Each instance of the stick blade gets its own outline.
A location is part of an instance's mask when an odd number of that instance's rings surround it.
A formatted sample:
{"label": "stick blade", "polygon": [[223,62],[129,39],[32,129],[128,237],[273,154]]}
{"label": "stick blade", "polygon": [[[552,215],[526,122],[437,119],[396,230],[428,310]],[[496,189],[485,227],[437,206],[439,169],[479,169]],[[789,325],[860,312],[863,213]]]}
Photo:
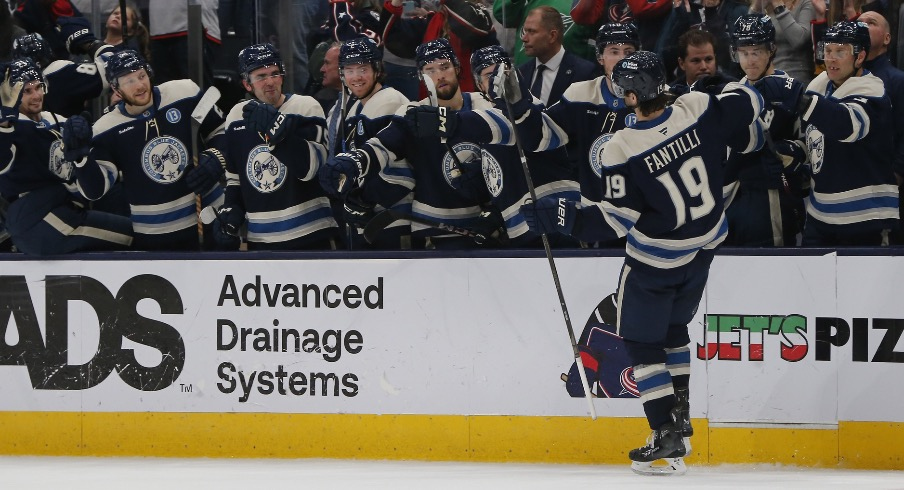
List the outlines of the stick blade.
{"label": "stick blade", "polygon": [[393,223],[401,219],[394,211],[387,209],[376,214],[364,227],[362,233],[365,239],[369,244],[373,243],[383,230]]}
{"label": "stick blade", "polygon": [[201,123],[220,98],[222,93],[214,86],[210,86],[205,92],[199,101],[191,114],[191,118],[196,122]]}
{"label": "stick blade", "polygon": [[424,76],[423,81],[427,92],[429,101],[432,106],[438,106],[438,101],[437,90],[435,84],[432,79],[428,76]]}

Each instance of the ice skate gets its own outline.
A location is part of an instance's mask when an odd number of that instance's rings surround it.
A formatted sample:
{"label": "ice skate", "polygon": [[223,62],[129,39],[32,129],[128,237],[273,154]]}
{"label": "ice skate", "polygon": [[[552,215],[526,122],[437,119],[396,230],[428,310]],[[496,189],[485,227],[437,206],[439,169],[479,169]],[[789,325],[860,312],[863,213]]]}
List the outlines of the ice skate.
{"label": "ice skate", "polygon": [[675,394],[677,398],[677,403],[675,407],[672,411],[672,415],[678,426],[683,437],[687,453],[691,453],[691,447],[690,438],[693,434],[693,428],[691,422],[689,411],[689,392],[688,388],[680,388],[675,390]]}
{"label": "ice skate", "polygon": [[[687,470],[683,458],[687,453],[684,438],[679,430],[680,424],[674,422],[666,424],[654,431],[648,439],[646,446],[630,451],[629,457],[632,461],[632,471],[644,475],[683,475]],[[653,465],[661,460],[660,464]]]}

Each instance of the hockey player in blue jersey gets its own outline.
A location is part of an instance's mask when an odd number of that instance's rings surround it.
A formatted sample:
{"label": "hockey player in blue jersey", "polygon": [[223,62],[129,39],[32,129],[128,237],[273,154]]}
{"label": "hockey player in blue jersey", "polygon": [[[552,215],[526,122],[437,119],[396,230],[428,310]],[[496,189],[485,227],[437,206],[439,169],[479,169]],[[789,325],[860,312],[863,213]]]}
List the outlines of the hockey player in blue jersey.
{"label": "hockey player in blue jersey", "polygon": [[[490,200],[502,214],[510,247],[542,247],[539,235],[529,229],[520,210],[521,204],[530,197],[518,150],[514,145],[514,135],[509,130],[507,139],[500,144],[481,144],[482,159],[462,164],[460,177],[449,183],[467,195],[478,195]],[[543,152],[530,152],[525,155],[538,196],[564,197],[571,200],[581,198],[576,178],[577,173],[563,147]],[[497,65],[512,66],[512,60],[501,46],[494,45],[478,49],[471,55],[471,65],[476,86],[487,101],[491,101],[489,81]],[[419,137],[452,134],[456,131],[448,125],[456,123],[457,118],[444,118],[438,113],[439,109],[422,105],[411,108],[406,116]],[[554,246],[577,246],[577,242],[565,239],[560,235],[552,238]]]}
{"label": "hockey player in blue jersey", "polygon": [[[738,83],[727,83],[718,96],[696,91],[683,95],[669,106],[662,60],[655,53],[639,51],[617,63],[612,73],[613,89],[636,112],[638,123],[614,134],[602,155],[604,198],[597,206],[581,206],[575,202],[545,198],[523,206],[530,226],[546,233],[560,232],[585,240],[604,240],[627,235],[626,258],[618,283],[618,334],[623,337],[634,367],[634,375],[652,434],[646,446],[631,451],[632,468],[639,473],[683,473],[686,469],[682,459],[689,450],[689,438],[693,432],[689,416],[690,351],[687,325],[694,316],[703,293],[715,248],[723,241],[727,233],[722,194],[723,167],[726,159],[726,142],[735,142],[739,151],[754,151],[763,144],[758,132],[750,130],[764,106],[758,92]],[[666,459],[666,467],[652,465],[659,459]]]}
{"label": "hockey player in blue jersey", "polygon": [[[64,143],[77,165],[77,182],[82,195],[91,200],[97,200],[108,191],[121,172],[130,209],[134,235],[133,248],[141,250],[198,250],[199,237],[194,188],[202,193],[202,205],[221,205],[224,191],[218,182],[226,161],[216,147],[216,139],[222,135],[224,118],[216,107],[209,112],[200,127],[200,134],[212,148],[199,152],[198,167],[192,166],[192,142],[191,116],[203,93],[191,80],[175,80],[154,87],[151,67],[133,50],[125,50],[113,54],[106,62],[106,76],[111,87],[122,100],[92,126],[82,117],[76,115],[64,124]],[[210,168],[220,168],[218,175],[206,170]]]}
{"label": "hockey player in blue jersey", "polygon": [[[282,92],[284,68],[278,51],[269,43],[250,45],[239,52],[238,61],[243,86],[255,98],[235,104],[226,117],[226,135],[220,146],[226,159],[226,189],[225,202],[214,225],[214,233],[220,248],[237,250],[239,246],[238,232],[245,223],[248,250],[293,250],[334,249],[337,229],[328,198],[316,179],[317,172],[326,157],[324,116],[321,106],[314,98]],[[213,174],[218,170],[212,160]]]}
{"label": "hockey player in blue jersey", "polygon": [[826,69],[809,84],[801,100],[800,111],[811,171],[811,192],[807,202],[807,217],[803,238],[803,246],[847,246],[888,245],[888,232],[897,226],[899,197],[893,167],[895,153],[892,108],[881,79],[864,70],[863,65],[871,43],[868,26],[862,22],[842,21],[831,26],[817,47],[817,54],[825,60]]}
{"label": "hockey player in blue jersey", "polygon": [[29,254],[42,255],[60,254],[81,251],[125,249],[132,243],[132,227],[128,217],[88,210],[86,201],[79,194],[73,183],[73,163],[64,157],[60,125],[65,121],[65,117],[42,110],[44,95],[44,81],[37,65],[29,59],[16,59],[7,66],[0,87],[0,190],[3,200],[10,203],[6,213],[6,223],[13,242],[19,251]]}
{"label": "hockey player in blue jersey", "polygon": [[[338,59],[341,80],[351,99],[346,96],[340,97],[328,115],[331,155],[352,151],[362,145],[390,123],[395,114],[409,103],[408,99],[395,89],[384,85],[385,74],[382,49],[371,39],[362,37],[344,42],[340,47]],[[410,224],[402,219],[383,231],[373,244],[367,244],[359,233],[376,211],[382,210],[383,206],[375,206],[362,198],[364,191],[363,186],[346,195],[342,203],[342,219],[347,227],[345,238],[352,249],[368,248],[377,249],[411,249]],[[406,213],[411,213],[412,194],[408,193],[390,208]],[[372,179],[366,185],[383,181],[385,175],[376,180]]]}
{"label": "hockey player in blue jersey", "polygon": [[804,146],[797,140],[799,131],[797,103],[804,89],[803,84],[774,67],[773,62],[776,53],[775,28],[767,15],[750,14],[738,17],[731,29],[731,53],[746,75],[740,82],[758,90],[764,99],[766,108],[760,118],[762,125],[774,143],[758,151],[745,154],[734,153],[728,162],[726,170],[726,189],[729,205],[726,211],[729,227],[725,245],[765,247],[797,245],[797,235],[803,230],[804,208],[804,179],[801,165],[805,159]]}
{"label": "hockey player in blue jersey", "polygon": [[[450,182],[460,177],[459,163],[469,162],[480,158],[480,145],[456,136],[444,142],[439,137],[417,138],[404,118],[408,108],[399,108],[398,116],[376,136],[354,151],[338,155],[330,160],[321,173],[321,183],[326,189],[343,196],[354,188],[363,187],[361,197],[365,202],[391,206],[397,203],[413,190],[412,214],[424,219],[440,222],[461,228],[497,230],[502,224],[497,213],[483,213],[481,198],[463,195],[450,186]],[[448,40],[441,38],[418,45],[416,60],[421,78],[429,78],[435,86],[438,106],[454,110],[489,109],[493,106],[476,93],[461,93],[458,81],[460,66]],[[478,246],[472,239],[417,223],[412,223],[412,237],[414,242],[426,241],[424,247],[442,249],[471,248]],[[421,105],[431,104],[431,98],[420,101]],[[484,235],[489,236],[495,233],[488,231]]]}

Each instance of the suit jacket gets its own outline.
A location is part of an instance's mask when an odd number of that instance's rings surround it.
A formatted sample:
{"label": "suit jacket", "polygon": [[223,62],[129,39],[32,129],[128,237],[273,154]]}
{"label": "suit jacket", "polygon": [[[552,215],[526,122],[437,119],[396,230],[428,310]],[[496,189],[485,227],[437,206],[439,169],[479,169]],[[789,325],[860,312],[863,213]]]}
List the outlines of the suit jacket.
{"label": "suit jacket", "polygon": [[[559,100],[566,89],[573,83],[583,81],[590,80],[598,76],[597,71],[597,65],[566,51],[560,65],[549,96],[548,105],[552,105]],[[536,60],[532,57],[529,61],[519,66],[518,68],[520,75],[526,79],[529,84],[533,79],[534,73],[536,66]],[[534,94],[538,99],[540,94]]]}

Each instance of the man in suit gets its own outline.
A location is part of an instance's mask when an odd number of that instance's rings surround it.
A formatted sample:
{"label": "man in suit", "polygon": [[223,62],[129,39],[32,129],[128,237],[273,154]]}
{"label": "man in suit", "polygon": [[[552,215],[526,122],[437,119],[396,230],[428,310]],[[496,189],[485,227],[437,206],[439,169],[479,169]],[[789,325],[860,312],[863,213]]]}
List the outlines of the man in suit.
{"label": "man in suit", "polygon": [[525,54],[535,58],[519,66],[519,71],[524,80],[529,80],[532,94],[546,105],[558,101],[566,89],[573,83],[593,79],[595,75],[596,66],[590,62],[566,51],[562,45],[564,26],[560,12],[549,6],[541,6],[530,11],[523,25],[521,36]]}

